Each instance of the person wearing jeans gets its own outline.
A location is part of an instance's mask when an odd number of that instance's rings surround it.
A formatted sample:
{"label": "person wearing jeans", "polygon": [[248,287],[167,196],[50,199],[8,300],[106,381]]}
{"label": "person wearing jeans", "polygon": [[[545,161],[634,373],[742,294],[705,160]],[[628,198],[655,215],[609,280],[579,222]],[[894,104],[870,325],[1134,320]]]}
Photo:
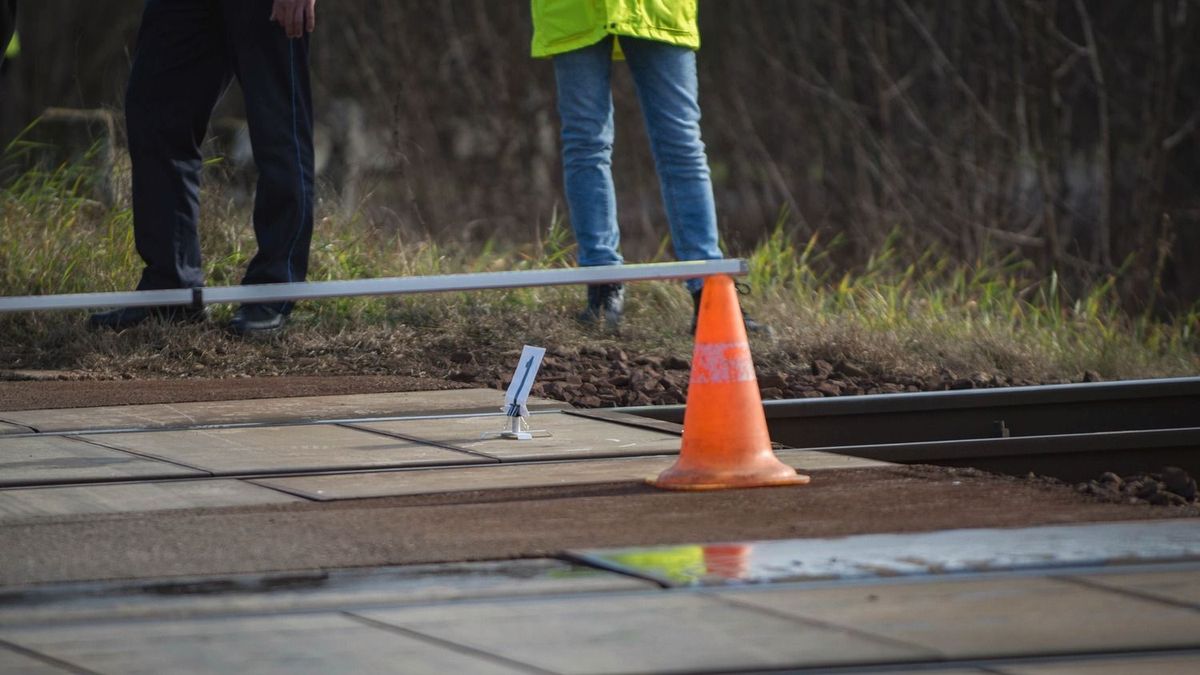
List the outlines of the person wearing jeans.
{"label": "person wearing jeans", "polygon": [[[532,55],[553,58],[562,130],[562,148],[565,190],[581,266],[621,264],[620,237],[611,159],[615,134],[611,80],[615,58],[626,60],[634,81],[654,157],[676,257],[681,261],[722,259],[710,173],[701,134],[696,52],[700,44],[695,0],[532,0],[534,28]],[[620,283],[589,286],[587,305],[579,318],[586,322],[602,321],[613,329],[621,322],[625,291]],[[687,282],[698,308],[702,281],[696,278]]]}
{"label": "person wearing jeans", "polygon": [[[258,249],[242,280],[247,284],[296,282],[305,280],[313,225],[313,119],[308,63],[310,34],[315,28],[315,0],[146,0],[126,97],[126,118],[132,167],[134,231],[137,250],[145,264],[137,290],[192,288],[204,285],[199,236],[199,186],[203,161],[200,149],[214,107],[234,77],[241,85],[258,178],[253,218]],[[164,307],[129,307],[91,315],[91,326],[121,330],[155,316],[174,321],[202,320],[205,314],[199,309]],[[283,326],[292,303],[244,304],[236,312],[230,329],[241,335],[273,332]]]}

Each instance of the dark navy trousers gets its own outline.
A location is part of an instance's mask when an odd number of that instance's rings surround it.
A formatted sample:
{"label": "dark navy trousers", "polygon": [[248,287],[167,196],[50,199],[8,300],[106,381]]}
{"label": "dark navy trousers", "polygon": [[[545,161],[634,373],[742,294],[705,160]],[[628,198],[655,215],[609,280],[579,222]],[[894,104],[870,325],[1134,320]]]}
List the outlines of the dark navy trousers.
{"label": "dark navy trousers", "polygon": [[4,68],[4,62],[5,54],[16,28],[17,0],[0,0],[0,68]]}
{"label": "dark navy trousers", "polygon": [[147,0],[139,33],[126,100],[127,126],[133,173],[133,202],[136,249],[146,264],[138,289],[192,288],[204,284],[199,237],[199,193],[202,158],[200,149],[214,106],[235,77],[241,85],[258,178],[253,217],[258,250],[249,265],[242,283],[252,284],[303,281],[306,275],[313,220],[313,119],[308,65],[309,38],[289,39],[280,25],[269,20],[273,0]]}

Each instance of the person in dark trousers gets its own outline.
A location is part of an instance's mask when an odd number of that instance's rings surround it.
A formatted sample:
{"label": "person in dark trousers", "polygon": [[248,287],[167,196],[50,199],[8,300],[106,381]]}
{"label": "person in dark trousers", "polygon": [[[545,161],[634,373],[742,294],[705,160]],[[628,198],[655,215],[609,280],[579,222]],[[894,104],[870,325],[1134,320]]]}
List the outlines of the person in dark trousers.
{"label": "person in dark trousers", "polygon": [[[204,283],[199,238],[199,192],[202,158],[200,150],[214,106],[235,77],[241,85],[258,178],[253,217],[258,249],[242,279],[245,284],[300,282],[306,278],[313,219],[313,118],[308,66],[310,34],[315,28],[315,0],[146,0],[126,97],[126,119],[132,164],[134,232],[137,251],[145,263],[138,290],[202,287]],[[200,321],[206,316],[201,308],[120,308],[91,316],[90,325],[121,330],[156,316],[171,321]],[[282,328],[292,308],[292,302],[241,305],[234,317],[230,329],[241,335],[267,333]]]}

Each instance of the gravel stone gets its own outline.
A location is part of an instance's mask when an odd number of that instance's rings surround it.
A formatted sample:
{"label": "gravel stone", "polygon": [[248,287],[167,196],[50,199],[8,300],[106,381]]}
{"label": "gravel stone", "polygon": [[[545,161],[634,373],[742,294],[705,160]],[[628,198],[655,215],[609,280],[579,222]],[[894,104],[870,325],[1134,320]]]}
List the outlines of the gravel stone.
{"label": "gravel stone", "polygon": [[1180,468],[1176,467],[1168,467],[1163,470],[1162,479],[1163,484],[1166,490],[1179,496],[1188,501],[1196,500],[1198,491],[1196,481],[1187,472]]}
{"label": "gravel stone", "polygon": [[835,371],[843,375],[856,378],[866,378],[870,377],[868,372],[860,366],[850,362],[842,361],[837,364]]}
{"label": "gravel stone", "polygon": [[842,388],[833,382],[822,382],[817,387],[817,391],[826,396],[833,397],[840,396],[842,393]]}
{"label": "gravel stone", "polygon": [[788,379],[786,373],[770,373],[758,378],[759,386],[765,389],[772,388],[782,390],[787,389]]}
{"label": "gravel stone", "polygon": [[812,364],[811,368],[813,375],[820,379],[827,379],[834,371],[834,366],[827,361],[819,359],[817,359]]}
{"label": "gravel stone", "polygon": [[686,359],[676,356],[668,356],[663,361],[663,367],[669,370],[690,370],[690,362]]}

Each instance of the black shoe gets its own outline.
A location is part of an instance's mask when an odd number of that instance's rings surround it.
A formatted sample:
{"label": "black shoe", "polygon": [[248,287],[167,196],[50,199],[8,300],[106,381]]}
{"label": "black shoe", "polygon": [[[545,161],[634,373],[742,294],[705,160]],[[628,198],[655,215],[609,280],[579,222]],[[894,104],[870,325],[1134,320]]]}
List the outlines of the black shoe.
{"label": "black shoe", "polygon": [[270,334],[281,330],[287,321],[287,314],[279,309],[268,305],[258,304],[248,304],[240,307],[236,312],[230,324],[230,330],[235,334],[241,336],[249,336]]}
{"label": "black shoe", "polygon": [[587,286],[587,306],[577,317],[580,322],[587,324],[591,324],[603,321],[606,327],[610,329],[616,329],[619,325],[623,314],[624,302],[624,288],[622,284],[600,284]]}
{"label": "black shoe", "polygon": [[[774,335],[774,330],[770,325],[758,322],[743,311],[742,315],[745,329],[748,335],[753,334],[766,337],[770,337]],[[691,332],[694,336],[696,332],[701,301],[701,289],[691,293],[694,305],[693,320],[691,327]],[[738,287],[738,291],[744,293],[749,288],[745,286]]]}
{"label": "black shoe", "polygon": [[105,328],[120,331],[137,325],[154,318],[176,323],[199,323],[205,321],[208,316],[207,308],[197,308],[189,306],[154,306],[150,307],[127,307],[94,314],[89,317],[88,323],[91,328],[101,329]]}

